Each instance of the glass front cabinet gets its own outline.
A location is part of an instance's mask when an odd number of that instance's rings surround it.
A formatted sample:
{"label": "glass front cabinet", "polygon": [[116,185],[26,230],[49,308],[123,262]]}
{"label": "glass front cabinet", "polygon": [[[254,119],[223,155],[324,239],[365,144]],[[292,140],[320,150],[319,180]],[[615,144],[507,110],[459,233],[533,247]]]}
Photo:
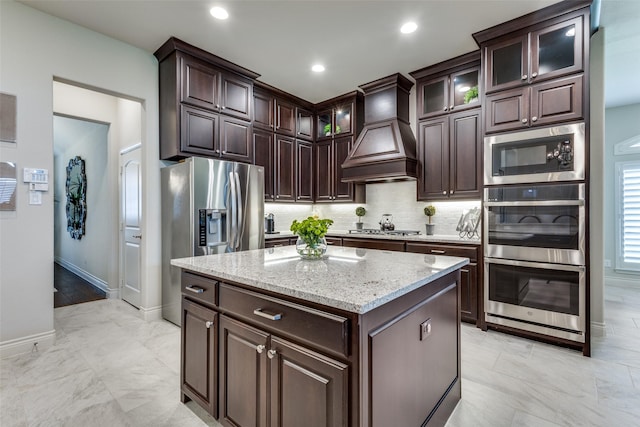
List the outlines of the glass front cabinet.
{"label": "glass front cabinet", "polygon": [[335,107],[317,112],[317,138],[319,139],[342,135],[347,135],[353,133],[353,117],[354,104],[348,102]]}
{"label": "glass front cabinet", "polygon": [[418,110],[420,119],[479,106],[479,77],[480,67],[474,67],[443,76],[438,77],[418,84]]}
{"label": "glass front cabinet", "polygon": [[532,83],[582,71],[583,67],[583,16],[560,22],[529,33],[488,45],[485,49],[487,69],[485,87],[487,93]]}

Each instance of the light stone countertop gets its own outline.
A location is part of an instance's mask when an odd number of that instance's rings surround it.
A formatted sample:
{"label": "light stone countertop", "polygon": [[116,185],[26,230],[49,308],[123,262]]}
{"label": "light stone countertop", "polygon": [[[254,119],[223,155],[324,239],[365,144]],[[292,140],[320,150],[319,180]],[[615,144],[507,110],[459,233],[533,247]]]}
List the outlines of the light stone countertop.
{"label": "light stone countertop", "polygon": [[323,260],[301,260],[293,246],[273,248],[177,259],[170,260],[172,265],[188,270],[247,285],[261,290],[265,290],[348,311],[362,314],[431,282],[469,263],[467,258],[341,247],[329,247]]}
{"label": "light stone countertop", "polygon": [[[422,232],[418,235],[397,235],[377,234],[351,233],[347,230],[329,230],[327,234],[328,237],[348,237],[368,239],[380,239],[391,240],[412,241],[428,243],[450,243],[474,245],[480,245],[481,243],[480,238],[475,238],[471,239],[467,238],[463,238],[458,235],[441,235],[437,234],[433,235],[426,235]],[[289,231],[273,234],[265,234],[265,239],[268,240],[273,239],[294,237],[294,234]]]}

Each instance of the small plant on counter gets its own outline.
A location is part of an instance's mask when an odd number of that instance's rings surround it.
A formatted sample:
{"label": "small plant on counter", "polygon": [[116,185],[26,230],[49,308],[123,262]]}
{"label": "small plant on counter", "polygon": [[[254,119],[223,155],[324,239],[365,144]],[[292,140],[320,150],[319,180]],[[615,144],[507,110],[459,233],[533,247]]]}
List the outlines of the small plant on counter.
{"label": "small plant on counter", "polygon": [[299,236],[298,243],[296,243],[296,249],[301,256],[308,259],[320,259],[326,250],[326,242],[324,238],[328,230],[329,226],[333,224],[333,220],[329,219],[321,219],[316,216],[311,216],[301,221],[294,220],[289,229],[295,234]]}
{"label": "small plant on counter", "polygon": [[366,210],[365,208],[360,206],[355,209],[355,213],[358,218],[358,223],[362,223],[362,217],[365,216],[366,212]]}
{"label": "small plant on counter", "polygon": [[424,208],[424,213],[428,218],[428,223],[431,224],[431,219],[436,213],[436,209],[433,205],[429,205]]}

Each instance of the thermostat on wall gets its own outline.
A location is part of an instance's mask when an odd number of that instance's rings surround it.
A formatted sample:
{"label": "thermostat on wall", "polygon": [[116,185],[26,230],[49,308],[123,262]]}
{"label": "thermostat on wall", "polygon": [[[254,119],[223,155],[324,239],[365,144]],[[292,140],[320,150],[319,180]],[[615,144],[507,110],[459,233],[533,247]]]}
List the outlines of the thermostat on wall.
{"label": "thermostat on wall", "polygon": [[23,183],[29,183],[33,182],[35,183],[44,184],[48,183],[48,169],[24,168],[23,177]]}

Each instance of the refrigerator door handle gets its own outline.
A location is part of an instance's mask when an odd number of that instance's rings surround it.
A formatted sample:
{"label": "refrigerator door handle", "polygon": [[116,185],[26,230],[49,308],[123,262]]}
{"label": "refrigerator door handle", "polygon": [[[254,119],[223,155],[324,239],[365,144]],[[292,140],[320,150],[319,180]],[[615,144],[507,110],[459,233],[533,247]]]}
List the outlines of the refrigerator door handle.
{"label": "refrigerator door handle", "polygon": [[231,216],[231,229],[229,243],[231,250],[235,251],[236,247],[237,231],[237,197],[236,182],[234,176],[234,172],[229,172],[229,176],[231,205],[230,218]]}
{"label": "refrigerator door handle", "polygon": [[239,174],[234,171],[235,188],[237,200],[236,221],[236,240],[234,243],[234,250],[238,249],[240,246],[242,234],[243,214],[243,206],[242,189],[240,183]]}

